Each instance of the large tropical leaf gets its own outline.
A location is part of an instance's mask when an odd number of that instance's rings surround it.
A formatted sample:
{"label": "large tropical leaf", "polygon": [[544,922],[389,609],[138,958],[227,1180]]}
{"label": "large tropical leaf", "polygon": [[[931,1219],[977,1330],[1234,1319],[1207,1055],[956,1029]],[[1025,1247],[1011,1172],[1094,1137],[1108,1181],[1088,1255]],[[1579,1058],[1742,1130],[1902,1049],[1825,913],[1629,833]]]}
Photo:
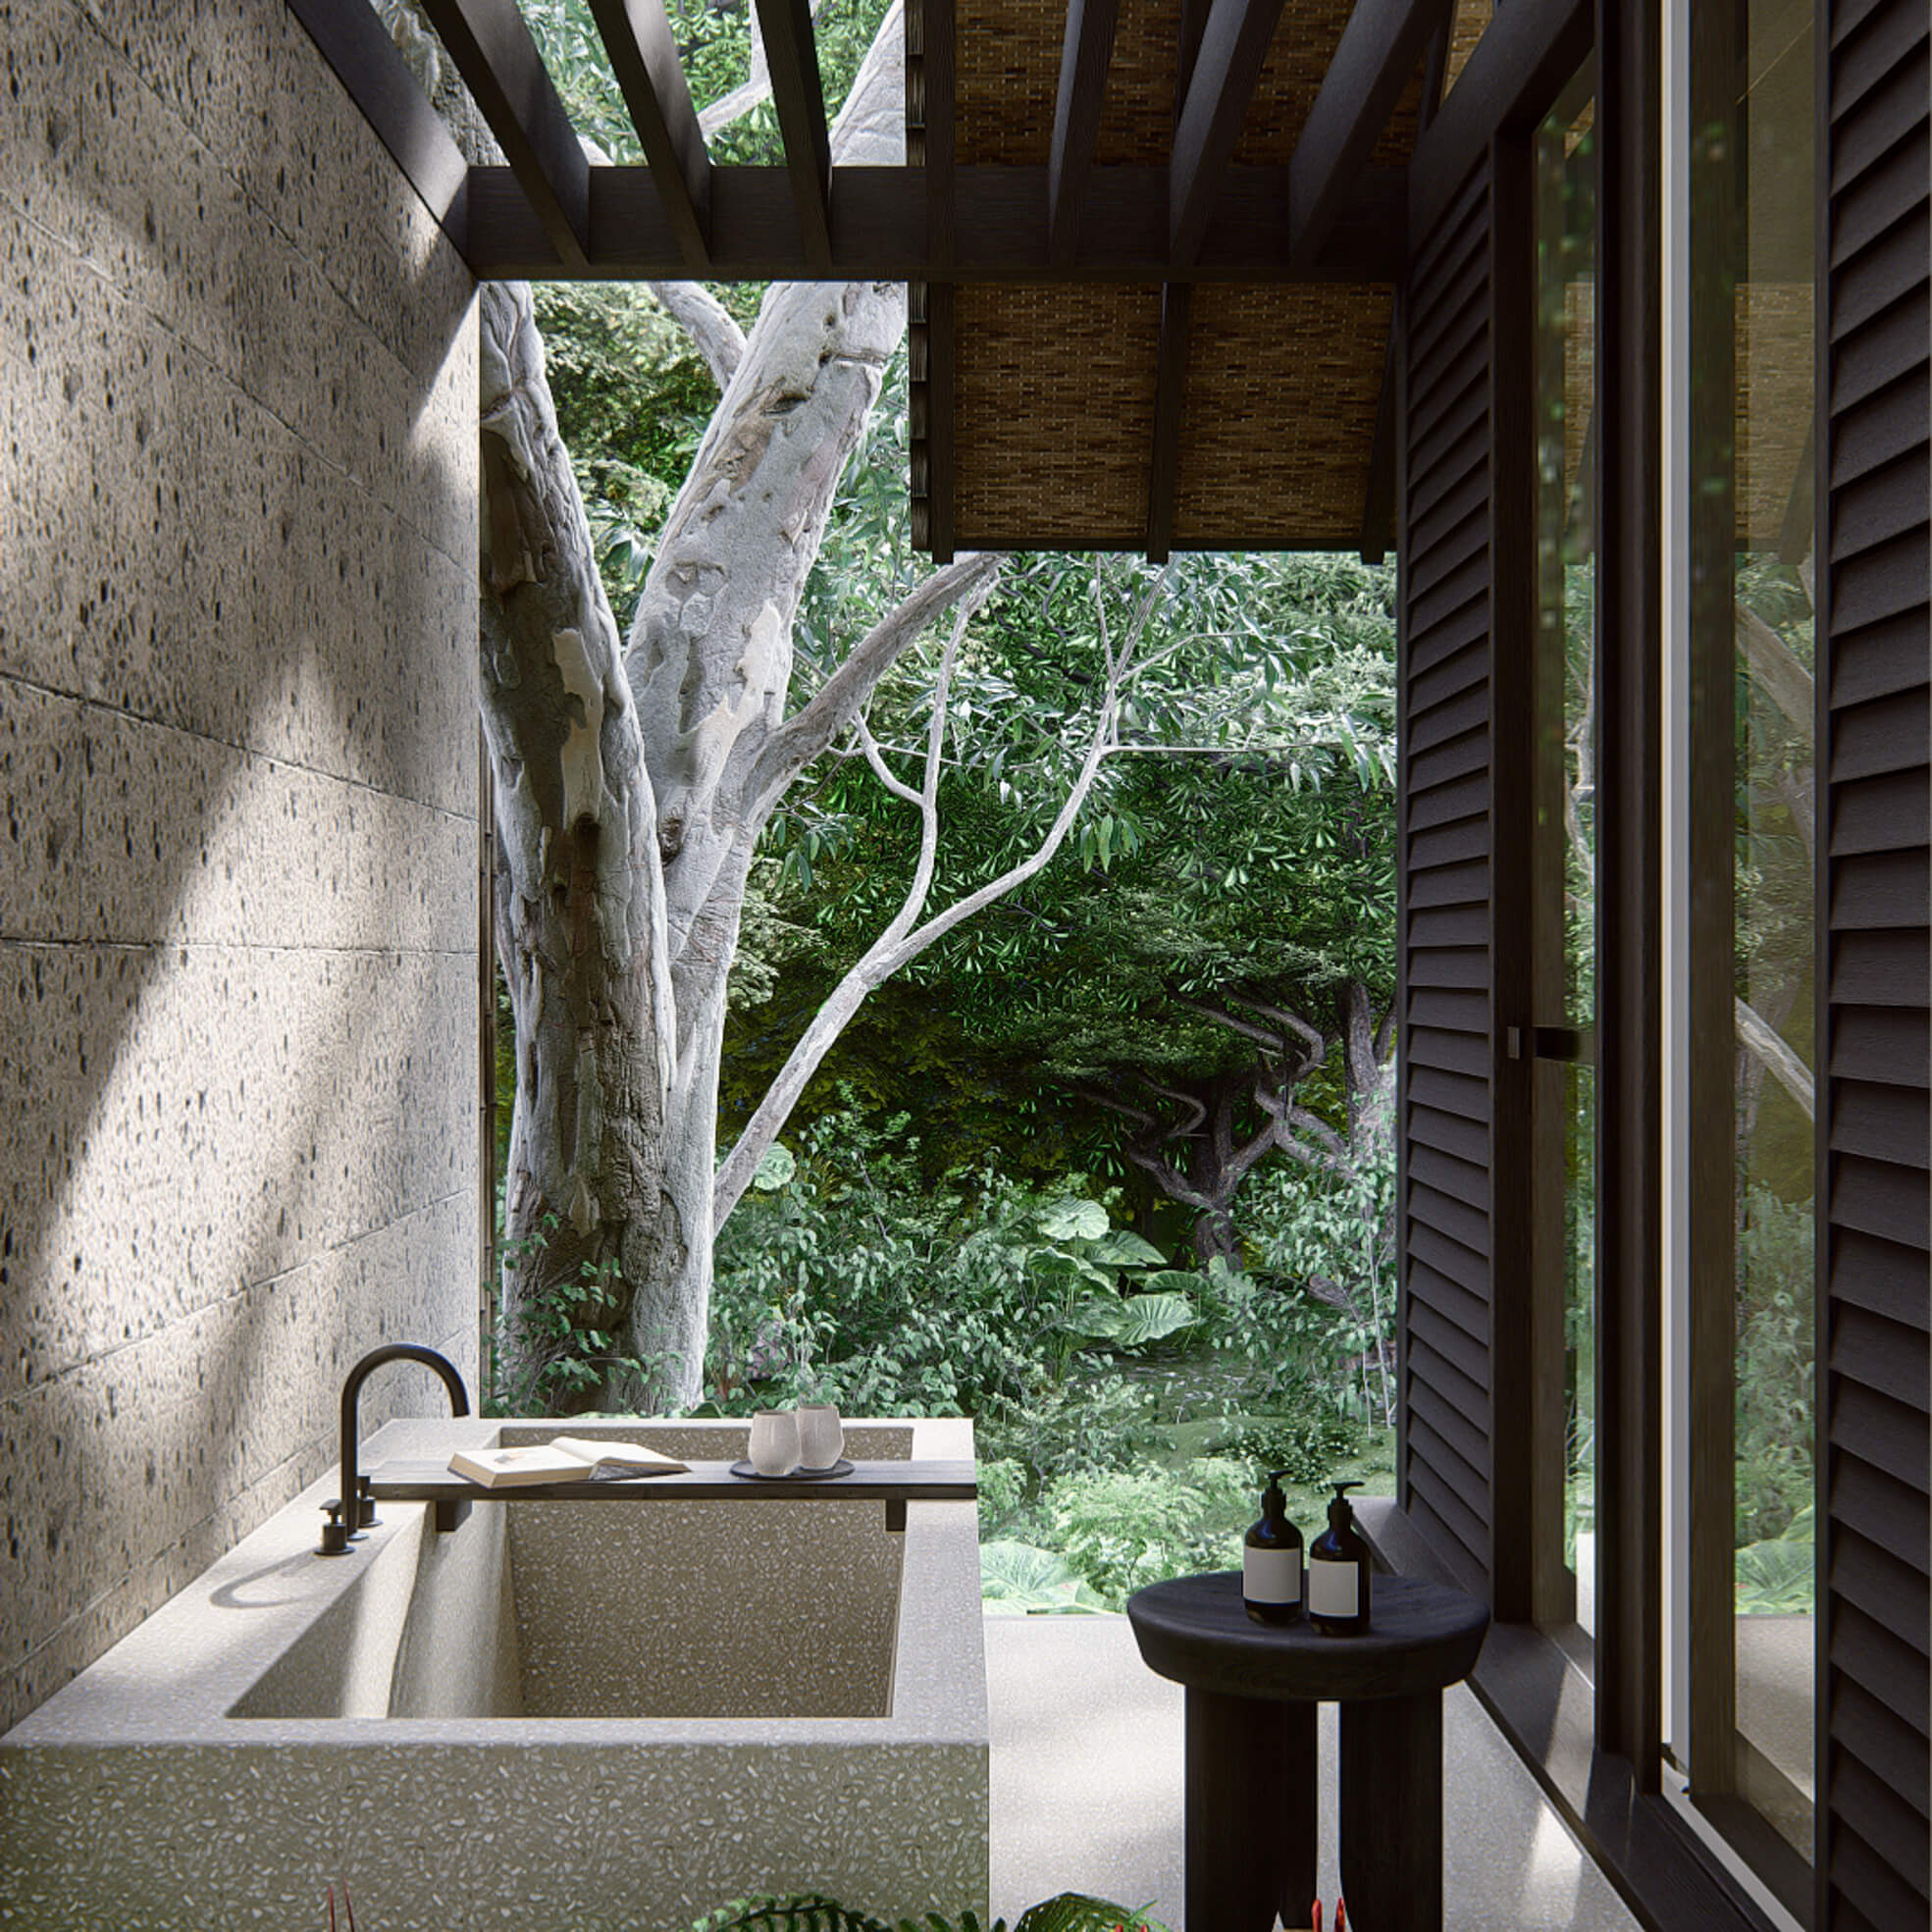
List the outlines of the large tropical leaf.
{"label": "large tropical leaf", "polygon": [[1086,1614],[1106,1609],[1105,1603],[1060,1555],[1019,1541],[1001,1540],[981,1544],[982,1598],[1007,1610],[1030,1614]]}
{"label": "large tropical leaf", "polygon": [[1099,1265],[1116,1268],[1160,1268],[1166,1260],[1159,1250],[1129,1229],[1111,1229],[1094,1239],[1087,1251],[1087,1258]]}
{"label": "large tropical leaf", "polygon": [[1097,1202],[1077,1197],[1067,1197],[1053,1204],[1042,1216],[1041,1230],[1048,1239],[1056,1241],[1073,1239],[1096,1240],[1108,1233],[1109,1222],[1106,1209]]}
{"label": "large tropical leaf", "polygon": [[1088,1896],[1067,1893],[1028,1908],[1018,1922],[1014,1932],[1167,1932],[1165,1928],[1139,1911]]}
{"label": "large tropical leaf", "polygon": [[1077,1305],[1067,1318],[1065,1325],[1071,1332],[1106,1342],[1118,1348],[1134,1348],[1176,1332],[1196,1322],[1194,1302],[1180,1294],[1145,1294],[1125,1297],[1093,1296]]}
{"label": "large tropical leaf", "polygon": [[1816,1549],[1812,1540],[1787,1538],[1761,1541],[1739,1548],[1736,1553],[1736,1610],[1739,1615],[1788,1615],[1808,1613],[1814,1609]]}

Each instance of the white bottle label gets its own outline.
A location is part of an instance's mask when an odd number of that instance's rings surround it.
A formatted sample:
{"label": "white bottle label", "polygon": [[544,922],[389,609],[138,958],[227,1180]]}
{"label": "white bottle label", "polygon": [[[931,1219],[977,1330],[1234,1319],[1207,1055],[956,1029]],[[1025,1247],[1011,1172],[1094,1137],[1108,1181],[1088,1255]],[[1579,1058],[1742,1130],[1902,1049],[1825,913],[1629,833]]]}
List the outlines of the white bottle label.
{"label": "white bottle label", "polygon": [[1352,1619],[1360,1610],[1357,1565],[1352,1561],[1340,1562],[1316,1560],[1310,1562],[1308,1610],[1311,1615]]}
{"label": "white bottle label", "polygon": [[1270,1604],[1298,1604],[1302,1597],[1302,1552],[1298,1549],[1278,1550],[1248,1546],[1244,1549],[1243,1592],[1245,1600]]}

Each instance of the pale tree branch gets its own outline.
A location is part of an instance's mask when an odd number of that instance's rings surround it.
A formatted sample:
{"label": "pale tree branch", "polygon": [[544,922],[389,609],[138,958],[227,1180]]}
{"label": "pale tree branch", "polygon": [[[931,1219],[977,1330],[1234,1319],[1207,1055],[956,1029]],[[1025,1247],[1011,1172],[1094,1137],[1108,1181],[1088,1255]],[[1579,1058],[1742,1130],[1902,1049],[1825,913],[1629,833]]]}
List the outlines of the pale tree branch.
{"label": "pale tree branch", "polygon": [[963,598],[973,598],[975,609],[991,591],[1006,560],[1001,555],[977,553],[960,558],[924,579],[853,649],[810,701],[772,734],[753,768],[745,788],[747,817],[760,823],[795,777],[822,754],[854,719],[882,677],[932,622]]}
{"label": "pale tree branch", "polygon": [[[1104,613],[1101,630],[1107,653],[1107,681],[1079,772],[1045,837],[1031,855],[945,911],[915,925],[929,886],[936,842],[936,792],[946,695],[944,684],[935,694],[935,716],[928,740],[925,818],[918,870],[900,914],[839,983],[811,1020],[719,1171],[714,1189],[713,1228],[720,1227],[823,1058],[871,991],[947,933],[1036,875],[1054,858],[1081,809],[1116,735],[1121,701],[1136,648],[1168,580],[1165,570],[1141,600],[1126,638],[1118,652],[1107,646]],[[974,609],[970,604],[959,615],[948,650],[948,671]]]}
{"label": "pale tree branch", "polygon": [[920,809],[923,803],[922,793],[901,781],[886,763],[864,716],[861,714],[853,721],[865,760],[884,787],[901,801]]}
{"label": "pale tree branch", "polygon": [[748,338],[730,311],[700,284],[692,282],[653,281],[646,285],[670,317],[683,329],[705,359],[721,393],[728,388],[745,354]]}
{"label": "pale tree branch", "polygon": [[1811,673],[1779,635],[1749,606],[1740,601],[1736,607],[1735,624],[1737,640],[1744,653],[1749,675],[1791,724],[1809,734],[1813,724],[1814,680]]}
{"label": "pale tree branch", "polygon": [[1740,1045],[1771,1074],[1810,1121],[1815,1119],[1815,1084],[1813,1074],[1790,1044],[1744,1000],[1734,998],[1736,1032]]}
{"label": "pale tree branch", "polygon": [[[904,941],[926,902],[936,862],[939,823],[938,798],[952,676],[969,625],[992,583],[989,578],[979,596],[963,603],[956,614],[935,680],[920,787],[916,793],[889,772],[862,716],[856,720],[872,766],[893,793],[918,809],[921,820],[920,844],[914,875],[898,914],[813,1019],[719,1169],[713,1191],[713,1227],[721,1227],[816,1068],[871,987],[860,978],[870,961],[887,956]],[[840,1000],[850,986],[856,989],[847,1002]]]}
{"label": "pale tree branch", "polygon": [[[757,7],[748,0],[751,52],[748,79],[698,111],[699,130],[707,142],[771,96],[772,89],[768,63]],[[815,20],[824,0],[809,0],[809,12]]]}

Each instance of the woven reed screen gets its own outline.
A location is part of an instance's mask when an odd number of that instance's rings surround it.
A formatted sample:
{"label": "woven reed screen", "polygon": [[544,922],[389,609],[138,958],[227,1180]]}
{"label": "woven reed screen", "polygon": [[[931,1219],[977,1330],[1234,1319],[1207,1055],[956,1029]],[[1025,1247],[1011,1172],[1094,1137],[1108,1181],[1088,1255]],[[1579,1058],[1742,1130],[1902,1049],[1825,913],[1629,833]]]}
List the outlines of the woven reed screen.
{"label": "woven reed screen", "polygon": [[957,417],[955,529],[958,548],[1114,548],[1139,545],[1145,532],[1160,313],[1159,287],[965,286],[958,290],[955,402]]}
{"label": "woven reed screen", "polygon": [[1272,286],[1201,285],[1194,291],[1174,537],[1179,548],[1211,548],[1234,531],[1246,548],[1346,548],[1358,542],[1392,302],[1391,289],[1335,285]]}

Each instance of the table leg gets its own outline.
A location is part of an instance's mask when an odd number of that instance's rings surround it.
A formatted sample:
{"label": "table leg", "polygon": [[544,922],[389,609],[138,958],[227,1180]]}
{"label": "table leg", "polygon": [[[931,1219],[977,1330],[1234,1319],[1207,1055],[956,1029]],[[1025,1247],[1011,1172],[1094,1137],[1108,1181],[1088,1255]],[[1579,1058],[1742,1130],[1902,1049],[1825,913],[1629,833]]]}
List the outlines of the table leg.
{"label": "table leg", "polygon": [[1440,1932],[1442,1921],[1442,1728],[1440,1693],[1432,1692],[1415,1697],[1371,1699],[1343,1704],[1339,1720],[1339,1859],[1349,1924],[1366,1932]]}
{"label": "table leg", "polygon": [[1309,1704],[1237,1697],[1189,1688],[1186,1693],[1185,1803],[1185,1920],[1201,1932],[1270,1932],[1278,1916],[1287,1925],[1305,1924],[1316,1885],[1317,1763],[1316,1706]]}

